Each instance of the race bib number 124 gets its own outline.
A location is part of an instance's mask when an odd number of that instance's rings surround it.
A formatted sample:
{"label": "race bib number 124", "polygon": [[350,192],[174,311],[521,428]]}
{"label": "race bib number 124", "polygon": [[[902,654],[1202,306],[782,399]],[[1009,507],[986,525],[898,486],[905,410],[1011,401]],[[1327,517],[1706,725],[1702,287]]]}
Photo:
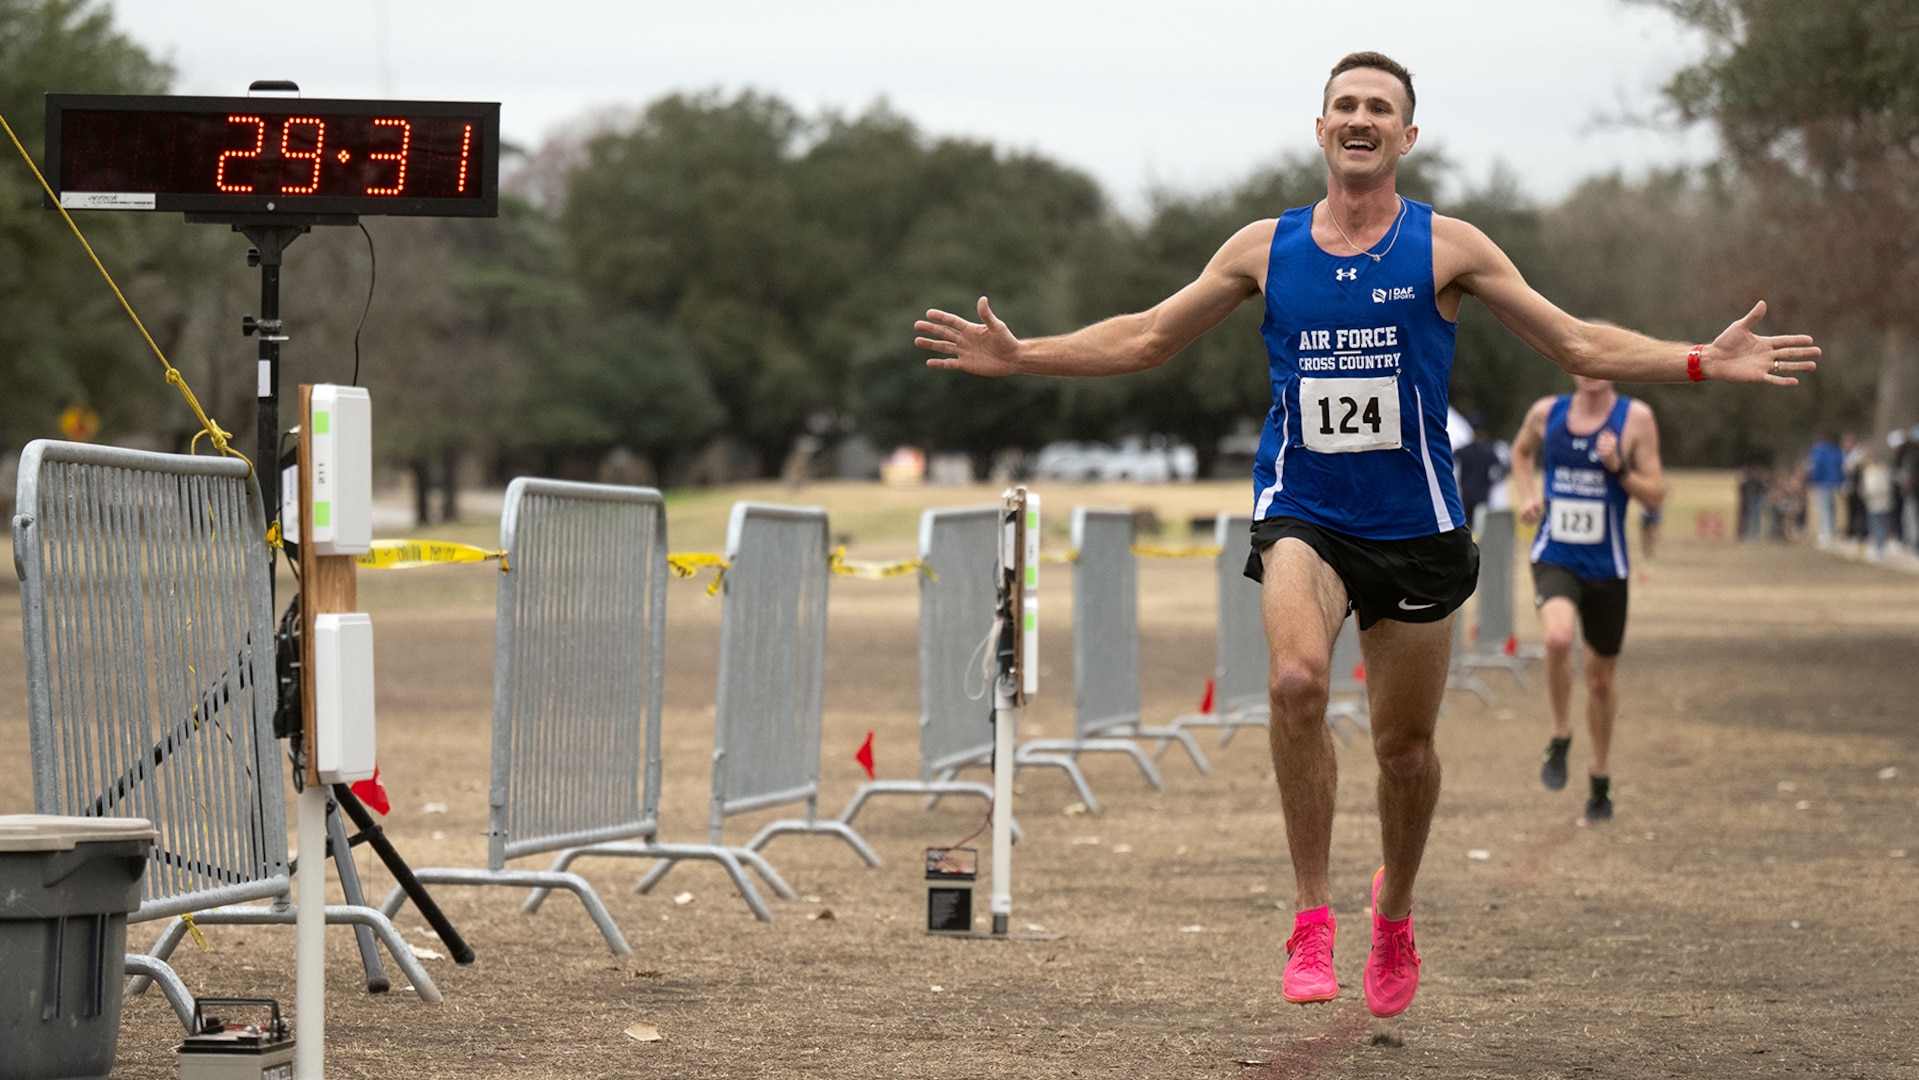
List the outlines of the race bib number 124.
{"label": "race bib number 124", "polygon": [[1305,446],[1323,454],[1396,449],[1402,446],[1397,376],[1362,378],[1301,378],[1300,383],[1301,419]]}

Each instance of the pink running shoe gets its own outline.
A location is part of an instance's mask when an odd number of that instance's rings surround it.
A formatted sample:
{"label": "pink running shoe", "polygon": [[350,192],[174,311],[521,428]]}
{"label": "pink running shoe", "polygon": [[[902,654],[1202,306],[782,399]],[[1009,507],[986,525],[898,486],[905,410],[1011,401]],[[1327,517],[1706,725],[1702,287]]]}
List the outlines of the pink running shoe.
{"label": "pink running shoe", "polygon": [[1282,976],[1282,995],[1287,1001],[1301,1004],[1333,1000],[1340,989],[1332,966],[1332,956],[1338,925],[1329,905],[1296,914],[1294,932],[1285,945],[1289,956]]}
{"label": "pink running shoe", "polygon": [[1375,876],[1372,891],[1373,946],[1364,967],[1363,988],[1369,1009],[1375,1016],[1384,1018],[1398,1015],[1409,1006],[1417,990],[1420,958],[1415,948],[1410,912],[1404,920],[1394,922],[1383,919],[1378,911],[1378,897],[1385,870],[1382,866]]}

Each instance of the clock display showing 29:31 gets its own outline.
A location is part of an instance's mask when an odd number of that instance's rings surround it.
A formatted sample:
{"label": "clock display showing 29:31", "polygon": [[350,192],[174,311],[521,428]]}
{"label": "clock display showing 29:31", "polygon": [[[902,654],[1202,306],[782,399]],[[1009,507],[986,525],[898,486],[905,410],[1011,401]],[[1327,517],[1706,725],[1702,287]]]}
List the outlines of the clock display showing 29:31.
{"label": "clock display showing 29:31", "polygon": [[47,98],[47,172],[63,206],[73,209],[144,209],[247,214],[293,213],[490,216],[497,212],[498,104],[478,103],[49,94]]}

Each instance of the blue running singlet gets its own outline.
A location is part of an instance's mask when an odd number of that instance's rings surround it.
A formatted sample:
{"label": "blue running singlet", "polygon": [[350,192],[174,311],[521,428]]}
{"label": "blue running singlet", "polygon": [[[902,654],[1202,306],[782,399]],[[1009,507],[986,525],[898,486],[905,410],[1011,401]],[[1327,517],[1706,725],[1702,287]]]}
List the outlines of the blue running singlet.
{"label": "blue running singlet", "polygon": [[1546,511],[1530,554],[1532,562],[1559,565],[1585,580],[1624,579],[1630,572],[1624,528],[1626,508],[1630,498],[1617,475],[1602,465],[1595,447],[1599,433],[1610,429],[1620,441],[1620,454],[1624,455],[1624,428],[1632,399],[1621,395],[1601,426],[1585,436],[1569,432],[1567,421],[1573,396],[1561,395],[1551,405],[1540,455],[1545,481]]}
{"label": "blue running singlet", "polygon": [[1402,214],[1377,262],[1369,255],[1333,256],[1311,238],[1312,206],[1289,210],[1278,220],[1268,261],[1263,332],[1269,356],[1272,400],[1254,470],[1255,520],[1287,515],[1362,540],[1402,540],[1436,535],[1464,525],[1447,432],[1448,392],[1457,326],[1440,315],[1435,302],[1431,206],[1402,198]]}

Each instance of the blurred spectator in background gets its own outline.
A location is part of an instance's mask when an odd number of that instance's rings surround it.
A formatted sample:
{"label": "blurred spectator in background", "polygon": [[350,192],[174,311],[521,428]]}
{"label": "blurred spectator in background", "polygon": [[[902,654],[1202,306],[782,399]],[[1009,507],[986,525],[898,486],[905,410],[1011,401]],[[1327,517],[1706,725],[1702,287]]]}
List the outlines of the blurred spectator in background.
{"label": "blurred spectator in background", "polygon": [[1806,488],[1803,470],[1795,464],[1777,468],[1766,498],[1769,540],[1791,543],[1799,540],[1806,513]]}
{"label": "blurred spectator in background", "polygon": [[1762,457],[1749,458],[1738,474],[1738,539],[1742,541],[1755,541],[1763,539],[1767,496],[1770,486],[1770,463]]}
{"label": "blurred spectator in background", "polygon": [[1905,437],[1894,458],[1893,467],[1895,486],[1902,508],[1897,524],[1901,541],[1909,551],[1919,552],[1919,496],[1919,453],[1919,427],[1905,431]]}
{"label": "blurred spectator in background", "polygon": [[1860,474],[1867,457],[1867,448],[1851,431],[1841,434],[1840,444],[1844,459],[1845,480],[1842,489],[1846,513],[1844,535],[1848,540],[1864,541],[1868,533],[1865,507],[1860,489]]}
{"label": "blurred spectator in background", "polygon": [[1511,502],[1503,483],[1510,469],[1511,456],[1509,444],[1503,440],[1493,440],[1486,431],[1484,415],[1476,412],[1469,417],[1471,440],[1453,451],[1460,496],[1468,523],[1477,533],[1479,526],[1478,509],[1482,506],[1492,509],[1507,509]]}
{"label": "blurred spectator in background", "polygon": [[1891,483],[1891,494],[1892,504],[1889,520],[1889,541],[1903,546],[1903,521],[1906,500],[1899,483],[1899,470],[1901,455],[1907,441],[1907,431],[1903,428],[1896,428],[1886,433],[1885,440],[1886,451],[1881,460],[1886,463]]}
{"label": "blurred spectator in background", "polygon": [[1867,516],[1868,544],[1865,554],[1867,561],[1878,562],[1886,557],[1894,503],[1894,483],[1891,470],[1886,461],[1887,451],[1875,446],[1865,452],[1858,473],[1858,489]]}
{"label": "blurred spectator in background", "polygon": [[1837,497],[1845,482],[1845,456],[1839,445],[1828,435],[1822,434],[1813,444],[1805,463],[1807,485],[1817,519],[1816,544],[1819,548],[1830,547],[1835,537],[1837,513]]}

